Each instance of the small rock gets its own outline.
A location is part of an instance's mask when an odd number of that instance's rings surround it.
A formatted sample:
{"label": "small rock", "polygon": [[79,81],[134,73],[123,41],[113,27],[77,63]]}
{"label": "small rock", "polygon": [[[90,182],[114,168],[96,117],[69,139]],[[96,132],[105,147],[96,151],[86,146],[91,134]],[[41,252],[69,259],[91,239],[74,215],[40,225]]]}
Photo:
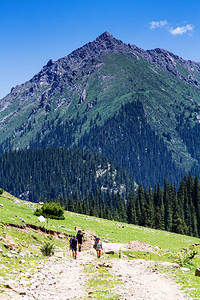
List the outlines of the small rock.
{"label": "small rock", "polygon": [[39,222],[45,222],[45,219],[42,215],[38,217]]}
{"label": "small rock", "polygon": [[27,262],[25,260],[21,260],[20,259],[19,264],[23,264]]}
{"label": "small rock", "polygon": [[100,267],[112,268],[112,264],[104,262],[97,265]]}
{"label": "small rock", "polygon": [[0,207],[4,208],[4,205],[2,204],[0,204]]}
{"label": "small rock", "polygon": [[161,249],[157,246],[156,246],[153,248],[157,251],[159,251]]}
{"label": "small rock", "polygon": [[185,272],[189,272],[190,270],[191,269],[184,267],[182,267],[179,269]]}
{"label": "small rock", "polygon": [[136,256],[130,253],[128,255],[133,258],[137,257]]}
{"label": "small rock", "polygon": [[105,251],[106,254],[110,254],[114,255],[115,253],[115,251],[111,250]]}
{"label": "small rock", "polygon": [[195,271],[195,276],[200,276],[200,268],[197,268]]}
{"label": "small rock", "polygon": [[26,295],[26,292],[24,291],[20,292],[19,291],[19,295]]}
{"label": "small rock", "polygon": [[22,203],[17,199],[12,200],[18,205],[20,205]]}
{"label": "small rock", "polygon": [[12,258],[13,257],[11,253],[7,253],[6,256],[10,258]]}
{"label": "small rock", "polygon": [[58,237],[62,239],[65,237],[63,234],[59,234]]}
{"label": "small rock", "polygon": [[179,264],[175,263],[165,262],[160,262],[159,265],[161,265],[165,267],[171,267],[176,268],[180,268]]}
{"label": "small rock", "polygon": [[23,218],[19,217],[19,218],[22,222],[26,223],[26,222]]}
{"label": "small rock", "polygon": [[25,257],[27,255],[23,252],[20,252],[19,255],[21,257]]}

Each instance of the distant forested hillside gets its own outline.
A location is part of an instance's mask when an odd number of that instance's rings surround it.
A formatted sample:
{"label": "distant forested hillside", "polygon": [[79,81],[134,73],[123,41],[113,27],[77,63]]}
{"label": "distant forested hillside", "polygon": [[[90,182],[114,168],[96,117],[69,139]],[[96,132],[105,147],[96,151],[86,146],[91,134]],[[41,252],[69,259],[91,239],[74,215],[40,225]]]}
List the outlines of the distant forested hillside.
{"label": "distant forested hillside", "polygon": [[146,187],[150,186],[152,187],[159,182],[162,183],[165,176],[171,182],[180,182],[184,174],[184,170],[178,167],[172,158],[172,151],[168,150],[162,138],[159,137],[151,127],[147,121],[141,101],[133,101],[124,105],[115,116],[111,117],[100,127],[96,124],[101,115],[99,115],[91,122],[89,132],[84,134],[80,139],[75,140],[75,133],[81,130],[81,119],[77,118],[64,122],[58,122],[58,125],[50,124],[44,125],[44,131],[49,127],[49,134],[44,136],[42,130],[37,136],[36,140],[30,144],[31,148],[44,147],[50,145],[57,147],[64,146],[69,147],[73,144],[73,147],[91,151],[105,156],[111,161],[116,164],[120,164],[135,180],[138,184],[141,183]]}
{"label": "distant forested hillside", "polygon": [[69,194],[73,194],[77,191],[80,196],[85,196],[88,190],[94,193],[97,189],[108,189],[121,192],[126,196],[134,184],[134,179],[126,173],[121,167],[115,166],[104,157],[98,154],[93,154],[88,151],[75,150],[63,148],[48,148],[46,149],[24,150],[5,152],[0,158],[0,187],[18,197],[35,202],[59,196],[67,197]]}

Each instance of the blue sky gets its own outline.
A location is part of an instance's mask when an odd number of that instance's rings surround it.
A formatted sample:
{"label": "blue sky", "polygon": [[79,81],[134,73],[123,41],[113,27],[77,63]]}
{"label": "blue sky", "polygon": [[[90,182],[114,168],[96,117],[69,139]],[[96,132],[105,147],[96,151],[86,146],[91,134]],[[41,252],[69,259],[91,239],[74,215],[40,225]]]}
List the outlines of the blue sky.
{"label": "blue sky", "polygon": [[109,32],[115,37],[126,43],[134,44],[144,49],[153,49],[157,47],[166,49],[184,58],[200,62],[200,0],[162,0],[137,0],[139,1],[131,0],[106,0],[86,0],[82,1],[78,0],[73,1],[63,0],[0,0],[0,98],[9,93],[11,88],[32,78],[47,62],[50,59],[56,60],[68,54],[74,50],[88,42],[93,40],[105,31]]}

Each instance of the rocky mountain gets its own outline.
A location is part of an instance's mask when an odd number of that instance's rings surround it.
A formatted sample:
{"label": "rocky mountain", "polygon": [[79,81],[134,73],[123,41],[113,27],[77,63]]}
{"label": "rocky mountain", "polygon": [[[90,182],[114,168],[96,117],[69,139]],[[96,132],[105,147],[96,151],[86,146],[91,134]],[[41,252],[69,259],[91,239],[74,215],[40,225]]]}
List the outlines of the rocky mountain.
{"label": "rocky mountain", "polygon": [[[76,50],[67,56],[55,61],[50,60],[45,67],[29,81],[12,89],[10,93],[0,101],[0,150],[56,146],[77,147],[87,149],[104,154],[127,169],[136,180],[144,183],[153,185],[156,181],[166,176],[172,180],[179,180],[184,172],[197,171],[200,159],[200,154],[197,150],[200,145],[198,135],[200,115],[199,109],[200,101],[200,63],[185,60],[164,49],[144,50],[134,45],[126,44],[106,32],[95,40]],[[127,105],[131,105],[130,109],[132,115],[128,114]],[[110,141],[116,145],[116,147],[110,147]],[[159,156],[159,164],[156,162]],[[103,139],[107,135],[107,140]]]}

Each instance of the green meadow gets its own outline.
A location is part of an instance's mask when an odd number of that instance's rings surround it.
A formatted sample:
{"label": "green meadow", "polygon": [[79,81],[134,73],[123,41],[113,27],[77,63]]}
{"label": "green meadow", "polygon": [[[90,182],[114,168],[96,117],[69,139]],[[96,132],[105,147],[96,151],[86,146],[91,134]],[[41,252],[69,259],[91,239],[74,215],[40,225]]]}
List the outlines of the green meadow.
{"label": "green meadow", "polygon": [[[38,263],[46,259],[42,254],[40,250],[41,246],[49,242],[54,244],[55,248],[63,251],[67,251],[69,246],[68,239],[59,239],[47,234],[44,232],[26,228],[23,230],[18,228],[7,226],[7,224],[23,225],[30,224],[38,226],[45,230],[53,230],[58,232],[67,234],[69,236],[75,234],[75,226],[79,226],[83,230],[91,231],[100,237],[103,241],[119,243],[126,243],[137,240],[146,242],[152,246],[157,246],[157,253],[127,251],[123,253],[130,259],[134,259],[141,258],[147,260],[154,260],[156,266],[156,262],[161,261],[174,262],[178,263],[182,268],[174,269],[163,267],[159,267],[160,272],[166,272],[176,280],[174,281],[181,282],[190,295],[195,299],[200,299],[200,277],[194,276],[196,267],[200,267],[200,239],[159,230],[113,221],[98,218],[65,211],[65,220],[56,220],[48,219],[45,223],[40,223],[37,217],[33,213],[40,204],[32,203],[20,200],[5,192],[0,197],[0,249],[7,251],[5,248],[3,239],[7,235],[11,236],[15,242],[19,245],[18,252],[31,253],[31,257],[25,256],[23,259],[32,272],[36,272]],[[6,278],[11,278],[16,276],[16,270],[20,271],[23,267],[20,264],[20,258],[10,258],[8,264],[8,258],[3,256],[0,252],[0,275]],[[194,258],[190,259],[192,251],[195,251]],[[119,259],[116,254],[109,259]],[[90,279],[87,284],[93,285]]]}

